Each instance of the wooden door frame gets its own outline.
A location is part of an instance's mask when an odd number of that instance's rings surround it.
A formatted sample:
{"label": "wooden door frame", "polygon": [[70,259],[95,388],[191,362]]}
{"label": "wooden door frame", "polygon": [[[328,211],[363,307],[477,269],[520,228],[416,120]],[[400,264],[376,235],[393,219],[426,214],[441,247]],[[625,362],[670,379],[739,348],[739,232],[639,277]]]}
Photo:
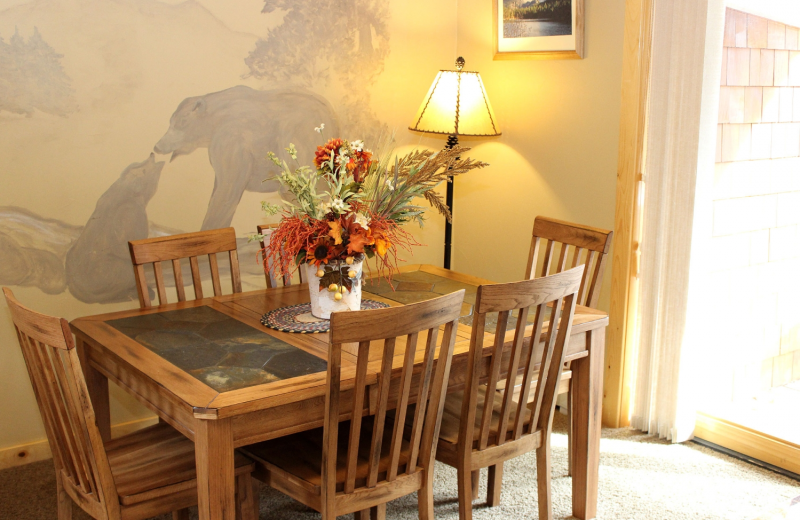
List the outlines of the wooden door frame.
{"label": "wooden door frame", "polygon": [[623,54],[622,97],[614,231],[615,241],[612,262],[612,279],[610,313],[605,369],[602,424],[611,427],[629,426],[630,395],[635,312],[638,240],[637,211],[638,190],[642,177],[650,73],[652,38],[652,24],[654,0],[626,0]]}

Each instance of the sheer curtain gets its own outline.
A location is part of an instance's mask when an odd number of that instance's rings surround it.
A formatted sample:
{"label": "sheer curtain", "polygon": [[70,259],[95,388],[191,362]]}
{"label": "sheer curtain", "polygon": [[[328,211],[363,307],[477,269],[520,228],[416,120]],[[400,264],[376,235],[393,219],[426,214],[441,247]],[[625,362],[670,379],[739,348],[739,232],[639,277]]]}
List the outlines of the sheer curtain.
{"label": "sheer curtain", "polygon": [[724,12],[724,0],[655,0],[653,19],[653,37],[649,104],[647,118],[643,180],[644,186],[637,322],[631,426],[675,442],[687,440],[693,434],[699,347],[706,341],[702,325],[703,275],[705,271],[703,248],[697,230],[710,224],[710,210],[695,207],[695,194],[708,189],[713,178]]}

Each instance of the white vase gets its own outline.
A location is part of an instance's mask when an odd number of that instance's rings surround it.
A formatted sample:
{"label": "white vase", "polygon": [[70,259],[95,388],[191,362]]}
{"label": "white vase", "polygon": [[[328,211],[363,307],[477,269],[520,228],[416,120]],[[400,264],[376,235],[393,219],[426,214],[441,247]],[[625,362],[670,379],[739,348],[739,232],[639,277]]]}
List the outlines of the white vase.
{"label": "white vase", "polygon": [[[344,276],[348,276],[345,267],[356,272],[356,276],[352,279],[352,290],[345,291],[341,300],[335,300],[335,293],[323,288],[320,292],[320,279],[316,275],[318,269],[312,264],[305,263],[301,268],[305,269],[305,277],[308,282],[310,294],[311,312],[314,317],[329,320],[332,312],[360,310],[362,294],[362,260],[349,265],[342,262],[341,267],[344,272]],[[339,268],[338,264],[331,263],[327,268]]]}

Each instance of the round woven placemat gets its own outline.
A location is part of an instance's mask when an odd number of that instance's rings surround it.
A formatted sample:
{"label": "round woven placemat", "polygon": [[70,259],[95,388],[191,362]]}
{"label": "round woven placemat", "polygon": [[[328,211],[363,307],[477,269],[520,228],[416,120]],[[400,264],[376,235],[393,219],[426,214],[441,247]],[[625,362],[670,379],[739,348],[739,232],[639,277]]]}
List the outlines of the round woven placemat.
{"label": "round woven placemat", "polygon": [[[308,321],[301,321],[296,318],[301,317],[304,319],[311,316],[311,302],[276,309],[264,314],[261,318],[261,323],[267,327],[283,332],[298,333],[319,333],[328,332],[330,328],[330,321],[314,318]],[[362,299],[361,306],[361,310],[369,310],[389,307],[389,305],[381,302],[367,299]]]}

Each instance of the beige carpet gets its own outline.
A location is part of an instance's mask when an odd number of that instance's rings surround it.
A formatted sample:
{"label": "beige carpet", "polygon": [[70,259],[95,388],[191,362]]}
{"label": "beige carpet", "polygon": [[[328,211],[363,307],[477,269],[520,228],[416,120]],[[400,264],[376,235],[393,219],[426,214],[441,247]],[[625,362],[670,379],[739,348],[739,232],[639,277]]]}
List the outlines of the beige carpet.
{"label": "beige carpet", "polygon": [[[597,518],[606,520],[697,519],[753,520],[788,503],[800,494],[800,483],[692,443],[673,445],[627,429],[605,429],[601,443],[599,509]],[[54,474],[50,460],[0,472],[0,520],[51,520],[56,518]],[[485,508],[486,472],[482,476],[481,489],[482,497],[474,503],[475,519],[502,519],[537,518],[535,456],[530,454],[505,464],[501,507]],[[571,518],[571,480],[566,474],[566,437],[563,433],[565,425],[564,417],[557,414],[553,444],[553,493],[556,519]],[[261,491],[261,520],[306,519],[319,518],[318,514],[264,485]],[[436,470],[435,494],[436,518],[454,520],[458,519],[455,471],[440,464]],[[417,518],[416,495],[389,503],[388,518],[402,520]],[[76,511],[75,520],[85,520],[87,516]]]}

